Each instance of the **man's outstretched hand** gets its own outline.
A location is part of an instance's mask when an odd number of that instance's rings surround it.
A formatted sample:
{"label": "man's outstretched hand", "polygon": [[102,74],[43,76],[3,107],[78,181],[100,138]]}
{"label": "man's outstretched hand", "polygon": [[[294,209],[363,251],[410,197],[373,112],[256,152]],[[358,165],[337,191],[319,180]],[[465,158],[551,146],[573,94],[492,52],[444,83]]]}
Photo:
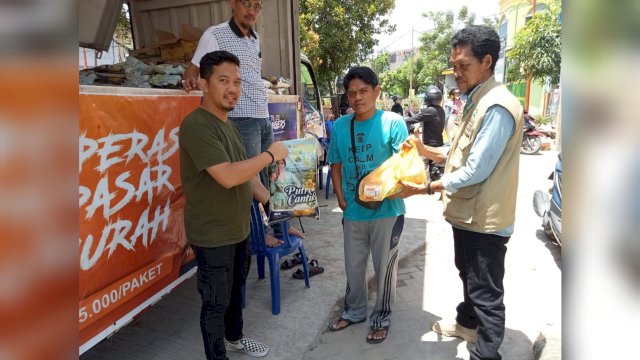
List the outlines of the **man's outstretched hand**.
{"label": "man's outstretched hand", "polygon": [[403,190],[399,193],[388,197],[386,197],[390,199],[403,198],[407,198],[414,195],[422,194],[426,194],[426,188],[423,184],[422,186],[418,186],[414,184],[409,183],[405,183],[401,181],[400,183],[403,187]]}

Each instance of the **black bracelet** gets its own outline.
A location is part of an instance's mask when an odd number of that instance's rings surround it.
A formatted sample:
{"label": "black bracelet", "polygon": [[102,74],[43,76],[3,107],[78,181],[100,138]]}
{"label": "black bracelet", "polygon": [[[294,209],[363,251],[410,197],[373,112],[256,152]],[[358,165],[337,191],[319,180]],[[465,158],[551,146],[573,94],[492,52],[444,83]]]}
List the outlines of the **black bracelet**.
{"label": "black bracelet", "polygon": [[263,151],[268,154],[271,158],[271,163],[269,164],[273,164],[275,162],[275,158],[273,154],[268,150]]}

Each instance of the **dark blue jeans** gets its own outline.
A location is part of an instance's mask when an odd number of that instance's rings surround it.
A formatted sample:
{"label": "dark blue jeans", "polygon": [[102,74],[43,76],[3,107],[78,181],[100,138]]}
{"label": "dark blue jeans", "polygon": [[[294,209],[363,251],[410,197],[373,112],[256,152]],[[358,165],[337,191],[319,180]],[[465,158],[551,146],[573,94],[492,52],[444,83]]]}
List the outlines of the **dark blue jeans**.
{"label": "dark blue jeans", "polygon": [[[268,149],[274,141],[273,136],[273,131],[271,122],[269,118],[232,117],[229,118],[239,130],[246,150],[247,160],[258,155]],[[269,180],[265,167],[260,173],[261,182],[268,188]]]}
{"label": "dark blue jeans", "polygon": [[[269,118],[234,117],[229,117],[239,130],[246,150],[247,159],[254,157],[268,149],[274,141],[272,124]],[[268,174],[267,167],[259,172],[261,183],[268,189],[270,188],[269,184],[270,180]],[[274,224],[272,227],[274,231],[281,232],[281,224]],[[274,232],[268,228],[264,230],[268,233]]]}
{"label": "dark blue jeans", "polygon": [[250,264],[250,256],[248,244],[248,239],[236,244],[212,248],[207,248],[192,246],[194,250],[198,267],[197,272],[197,287],[202,299],[202,304],[200,316],[200,324],[204,345],[207,360],[222,360],[227,359],[224,338],[230,341],[238,341],[242,336],[243,325],[242,308],[242,287],[245,283]]}
{"label": "dark blue jeans", "polygon": [[455,263],[463,284],[464,300],[457,307],[457,314],[456,321],[465,328],[477,329],[477,340],[475,346],[470,349],[471,360],[501,360],[501,355],[497,352],[503,341],[505,330],[505,307],[503,302],[504,292],[503,280],[505,272],[504,264],[506,252],[506,247],[509,237],[504,237],[492,234],[484,234],[460,229],[453,227],[453,231],[455,254]]}

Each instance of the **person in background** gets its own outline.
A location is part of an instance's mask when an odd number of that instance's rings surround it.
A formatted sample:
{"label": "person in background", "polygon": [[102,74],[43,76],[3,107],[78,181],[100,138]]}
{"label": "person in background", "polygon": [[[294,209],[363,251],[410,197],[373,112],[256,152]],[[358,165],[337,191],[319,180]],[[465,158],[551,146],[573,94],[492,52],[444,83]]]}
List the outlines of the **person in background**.
{"label": "person in background", "polygon": [[347,94],[342,92],[339,96],[339,101],[338,110],[340,115],[343,115],[348,114],[348,110],[350,109],[348,101]]}
{"label": "person in background", "polygon": [[526,131],[535,129],[536,128],[535,123],[535,119],[530,115],[529,114],[527,110],[524,110],[523,112],[524,128]]}
{"label": "person in background", "polygon": [[226,51],[215,51],[202,56],[199,64],[200,78],[198,82],[204,94],[202,105],[186,116],[180,127],[179,136],[180,160],[180,176],[185,197],[184,220],[187,239],[194,251],[197,263],[197,287],[202,299],[200,326],[207,360],[227,360],[226,351],[236,351],[255,356],[265,356],[269,350],[266,344],[243,335],[242,290],[249,270],[250,258],[248,239],[250,232],[250,209],[253,197],[266,204],[270,194],[257,177],[260,170],[287,156],[289,150],[280,142],[274,142],[264,151],[253,157],[247,157],[238,128],[228,118],[228,113],[234,109],[241,95],[241,78],[238,57]]}
{"label": "person in background", "polygon": [[[240,61],[240,73],[242,81],[242,93],[234,110],[229,112],[229,120],[238,127],[247,153],[248,158],[254,157],[268,148],[273,141],[273,131],[268,110],[268,101],[265,87],[261,77],[262,63],[259,34],[253,30],[262,9],[262,0],[229,0],[233,17],[227,22],[209,27],[203,34],[199,41],[198,46],[190,63],[184,74],[183,88],[187,92],[198,89],[199,60],[207,53],[218,50],[225,50],[237,56]],[[262,169],[260,176],[261,180],[265,186],[269,185],[266,169]]]}
{"label": "person in background", "polygon": [[414,109],[412,105],[410,105],[405,111],[404,117],[409,117],[409,118],[414,116]]}
{"label": "person in background", "polygon": [[392,96],[392,98],[394,103],[392,107],[391,106],[391,111],[396,113],[402,116],[403,114],[403,108],[401,104],[401,99],[396,95]]}
{"label": "person in background", "polygon": [[459,89],[453,89],[449,91],[449,98],[445,106],[445,130],[448,138],[450,142],[451,141],[459,124],[458,116],[462,114],[465,102],[461,98]]}
{"label": "person in background", "polygon": [[432,329],[440,335],[458,337],[475,344],[470,350],[472,360],[489,359],[498,360],[502,358],[498,351],[504,339],[505,325],[504,285],[506,245],[514,231],[520,152],[523,129],[523,111],[518,99],[501,83],[495,81],[494,72],[500,49],[500,38],[493,28],[482,25],[471,25],[457,32],[452,38],[450,59],[458,89],[468,94],[468,100],[463,111],[460,124],[448,155],[435,148],[423,145],[421,141],[413,141],[420,154],[439,163],[445,162],[445,172],[440,180],[427,183],[426,190],[405,184],[401,198],[422,193],[430,194],[436,191],[443,191],[444,217],[453,227],[454,262],[462,282],[463,301],[457,305],[456,319],[436,321]]}
{"label": "person in background", "polygon": [[395,113],[376,109],[376,101],[381,91],[376,73],[368,67],[354,67],[348,71],[343,83],[354,114],[340,117],[334,125],[328,158],[331,165],[333,183],[339,206],[343,212],[343,224],[345,267],[347,282],[344,307],[340,316],[331,322],[329,330],[340,331],[356,323],[363,322],[367,319],[367,292],[366,271],[370,252],[374,264],[377,286],[375,305],[369,317],[369,332],[365,341],[373,344],[383,342],[388,334],[391,315],[394,309],[395,298],[398,246],[404,223],[405,206],[402,199],[385,199],[377,209],[365,207],[357,202],[358,191],[357,185],[362,177],[379,166],[396,152],[407,137],[407,130],[402,116]]}
{"label": "person in background", "polygon": [[426,91],[424,101],[426,106],[420,113],[406,121],[407,125],[417,124],[421,124],[422,134],[422,140],[423,144],[435,147],[439,147],[443,145],[443,131],[445,124],[445,113],[441,105],[443,96],[439,88],[435,86],[429,86]]}
{"label": "person in background", "polygon": [[[443,134],[445,123],[445,112],[441,105],[443,98],[442,93],[438,87],[434,86],[429,86],[425,92],[425,96],[424,100],[426,107],[422,109],[421,113],[405,121],[408,125],[417,124],[421,125],[413,132],[418,136],[421,134],[422,143],[432,147],[440,147],[444,145]],[[436,180],[440,178],[443,170],[442,166],[437,166],[432,159],[425,159],[425,164],[429,178],[432,180]]]}
{"label": "person in background", "polygon": [[449,98],[445,105],[446,117],[448,120],[451,115],[457,115],[462,113],[464,106],[464,104],[460,97],[460,89],[451,89],[449,92]]}
{"label": "person in background", "polygon": [[[274,140],[272,124],[268,113],[268,100],[263,81],[261,77],[262,63],[259,34],[253,30],[263,6],[261,0],[229,0],[232,13],[230,21],[210,27],[203,33],[193,57],[184,75],[183,87],[186,92],[198,89],[199,60],[207,53],[217,50],[225,50],[237,56],[240,61],[240,73],[242,81],[242,94],[237,103],[235,109],[229,112],[229,120],[238,127],[249,159],[267,150]],[[265,229],[266,242],[272,244],[281,242],[273,235],[273,230],[280,231],[279,224]],[[265,187],[269,187],[269,178],[266,167],[260,171],[260,179]]]}

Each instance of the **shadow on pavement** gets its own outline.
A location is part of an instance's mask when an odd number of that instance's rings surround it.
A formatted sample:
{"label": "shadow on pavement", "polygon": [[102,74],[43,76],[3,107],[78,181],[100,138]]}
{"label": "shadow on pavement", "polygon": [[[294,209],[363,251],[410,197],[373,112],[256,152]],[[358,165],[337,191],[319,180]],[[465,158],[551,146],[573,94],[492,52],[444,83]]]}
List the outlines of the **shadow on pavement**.
{"label": "shadow on pavement", "polygon": [[[455,308],[458,300],[446,292],[437,291],[440,284],[433,284],[425,275],[425,271],[435,271],[428,267],[425,244],[412,251],[400,261],[398,269],[398,278],[396,304],[391,320],[388,338],[382,343],[373,345],[367,344],[365,340],[368,330],[368,323],[353,325],[342,331],[333,332],[323,328],[309,349],[301,359],[307,360],[334,359],[363,360],[373,359],[378,360],[414,360],[423,359],[444,360],[469,358],[469,345],[460,339],[441,337],[431,330],[432,326],[446,312],[431,308]],[[500,351],[504,360],[533,360],[532,341],[521,331],[507,328],[504,341]],[[375,281],[370,281],[369,305],[367,309],[372,310],[375,299]],[[338,301],[326,323],[339,316],[342,302]],[[429,306],[435,301],[434,297],[444,297],[439,305]],[[456,271],[453,267],[448,271]]]}
{"label": "shadow on pavement", "polygon": [[111,359],[126,360],[133,360],[152,359],[156,360],[183,359],[204,359],[204,353],[200,331],[198,323],[200,308],[200,298],[196,289],[195,276],[176,288],[165,298],[143,312],[130,323],[83,354],[79,360]]}
{"label": "shadow on pavement", "polygon": [[544,243],[549,252],[552,256],[558,268],[562,270],[561,263],[561,253],[562,247],[554,240],[549,239],[541,228],[536,231],[536,238]]}

